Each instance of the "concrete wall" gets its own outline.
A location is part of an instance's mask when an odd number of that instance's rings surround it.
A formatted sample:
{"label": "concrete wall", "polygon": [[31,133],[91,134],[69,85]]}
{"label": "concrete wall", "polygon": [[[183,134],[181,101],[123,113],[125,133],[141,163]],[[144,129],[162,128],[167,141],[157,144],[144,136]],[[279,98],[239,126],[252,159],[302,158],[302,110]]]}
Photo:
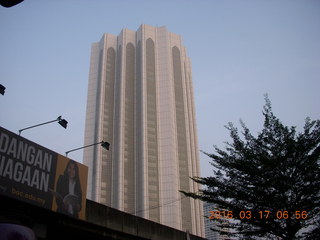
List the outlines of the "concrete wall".
{"label": "concrete wall", "polygon": [[[46,209],[4,196],[0,195],[0,223],[12,223],[26,226],[33,230],[38,240],[68,239],[85,240],[89,239],[100,240],[104,240],[108,239],[119,240],[183,240],[187,239],[187,233],[151,221],[132,215],[120,211],[89,200],[87,200],[86,213],[86,221],[75,219],[68,216],[51,211]],[[204,240],[204,238],[191,235],[189,237],[190,240]]]}
{"label": "concrete wall", "polygon": [[[164,240],[187,240],[187,233],[171,228],[167,226],[126,213],[100,204],[87,199],[87,221],[107,228],[140,237],[141,239]],[[205,239],[197,236],[190,235],[190,240],[202,240]]]}

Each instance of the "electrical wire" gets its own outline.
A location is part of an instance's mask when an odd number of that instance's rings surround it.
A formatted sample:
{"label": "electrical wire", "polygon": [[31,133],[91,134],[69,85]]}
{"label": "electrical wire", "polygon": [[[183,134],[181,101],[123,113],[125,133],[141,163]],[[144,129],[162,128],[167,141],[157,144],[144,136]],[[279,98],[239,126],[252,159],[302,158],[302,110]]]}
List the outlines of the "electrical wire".
{"label": "electrical wire", "polygon": [[142,212],[147,211],[154,209],[155,209],[171,204],[182,200],[186,198],[187,198],[187,196],[183,196],[185,197],[182,197],[178,199],[168,202],[164,203],[165,204],[154,206],[149,207],[151,208],[139,210],[134,212],[135,213],[131,213],[129,214],[133,214],[135,215]]}

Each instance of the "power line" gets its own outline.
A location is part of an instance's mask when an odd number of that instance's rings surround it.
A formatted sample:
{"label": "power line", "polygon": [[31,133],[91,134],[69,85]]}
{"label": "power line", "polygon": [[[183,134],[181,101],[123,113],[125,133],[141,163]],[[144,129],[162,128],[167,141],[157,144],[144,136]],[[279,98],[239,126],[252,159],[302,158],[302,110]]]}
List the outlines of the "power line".
{"label": "power line", "polygon": [[138,213],[154,209],[158,208],[174,203],[182,200],[186,198],[187,198],[187,196],[183,196],[185,197],[182,197],[178,199],[168,202],[164,203],[165,204],[154,206],[149,207],[151,208],[139,210],[133,213],[130,213],[136,215]]}

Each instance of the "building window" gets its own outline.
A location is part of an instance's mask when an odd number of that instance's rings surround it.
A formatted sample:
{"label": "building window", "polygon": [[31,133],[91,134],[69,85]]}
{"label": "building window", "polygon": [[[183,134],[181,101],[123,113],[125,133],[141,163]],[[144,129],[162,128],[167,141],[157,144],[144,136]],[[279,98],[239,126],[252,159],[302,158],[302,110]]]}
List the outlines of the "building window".
{"label": "building window", "polygon": [[128,197],[135,194],[135,189],[134,154],[134,118],[135,96],[134,94],[135,90],[135,49],[133,43],[129,43],[126,45],[125,68],[125,91],[124,122],[124,142],[125,148],[124,171],[124,181],[128,184],[125,184],[124,191],[124,199],[127,204],[125,204],[124,209],[127,212],[135,212],[135,205],[134,201],[128,201]]}
{"label": "building window", "polygon": [[[158,160],[158,153],[157,130],[157,119],[156,88],[156,79],[155,56],[155,52],[154,41],[150,38],[146,40],[146,75],[147,97],[147,135],[148,143],[147,141],[148,151],[148,174],[149,184],[148,188],[149,200],[149,208],[159,205],[159,191]],[[153,208],[149,213],[149,219],[155,221],[160,222],[160,215],[159,208]]]}
{"label": "building window", "polygon": [[[176,46],[172,48],[173,67],[174,83],[175,100],[176,118],[176,122],[178,150],[179,176],[181,190],[190,191],[189,181],[188,166],[187,143],[186,129],[185,114],[184,104],[185,102],[183,92],[183,86],[182,67],[181,60],[180,51]],[[186,198],[181,203],[181,207],[182,219],[187,219],[187,221],[183,221],[182,229],[192,229],[191,222],[188,220],[191,219],[191,211],[190,213],[191,206],[190,199]]]}

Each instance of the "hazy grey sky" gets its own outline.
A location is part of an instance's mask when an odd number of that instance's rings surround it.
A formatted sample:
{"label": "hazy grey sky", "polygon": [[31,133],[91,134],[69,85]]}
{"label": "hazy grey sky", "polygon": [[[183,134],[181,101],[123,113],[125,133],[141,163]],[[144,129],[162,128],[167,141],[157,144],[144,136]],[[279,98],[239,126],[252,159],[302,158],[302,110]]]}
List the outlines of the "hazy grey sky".
{"label": "hazy grey sky", "polygon": [[[238,122],[241,117],[254,134],[261,129],[263,119],[261,114],[264,103],[264,94],[268,93],[272,102],[274,113],[287,125],[293,125],[301,129],[305,118],[320,119],[320,1],[316,0],[193,0],[78,0],[26,0],[13,8],[0,8],[0,83],[7,88],[4,96],[0,95],[0,126],[17,133],[19,129],[35,124],[55,119],[60,115],[69,121],[68,130],[64,129],[55,123],[22,132],[22,136],[62,154],[69,150],[83,145],[87,90],[91,44],[100,40],[103,33],[119,34],[122,28],[137,30],[142,23],[157,26],[166,26],[168,30],[181,35],[188,54],[192,61],[193,79],[197,118],[199,149],[209,152],[213,151],[212,145],[224,146],[224,141],[230,141],[229,134],[224,127],[229,121],[239,126]],[[211,175],[211,167],[206,156],[200,153],[202,176]],[[69,157],[82,163],[82,151],[69,153]]]}

